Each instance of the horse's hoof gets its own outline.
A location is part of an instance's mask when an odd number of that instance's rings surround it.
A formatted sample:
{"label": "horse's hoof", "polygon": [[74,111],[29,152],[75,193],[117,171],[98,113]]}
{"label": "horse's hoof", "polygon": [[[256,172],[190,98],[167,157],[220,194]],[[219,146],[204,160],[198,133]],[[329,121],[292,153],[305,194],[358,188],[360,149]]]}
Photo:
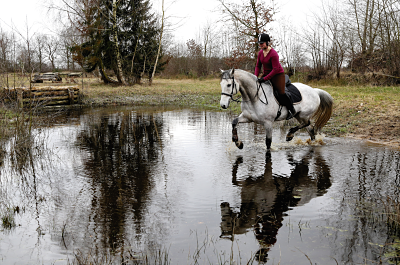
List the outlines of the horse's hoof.
{"label": "horse's hoof", "polygon": [[242,141],[238,141],[234,143],[236,144],[236,145],[239,149],[243,149],[243,142]]}
{"label": "horse's hoof", "polygon": [[294,138],[292,136],[290,137],[287,136],[286,138],[286,142],[287,140],[288,142],[292,140]]}

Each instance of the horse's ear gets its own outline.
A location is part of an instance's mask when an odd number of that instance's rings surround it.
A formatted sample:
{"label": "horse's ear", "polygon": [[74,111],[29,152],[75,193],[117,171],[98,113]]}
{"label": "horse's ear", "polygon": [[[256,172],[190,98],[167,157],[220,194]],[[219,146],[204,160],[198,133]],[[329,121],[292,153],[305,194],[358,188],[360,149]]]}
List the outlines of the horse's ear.
{"label": "horse's ear", "polygon": [[220,69],[218,69],[222,72],[220,73],[224,73],[224,70]]}
{"label": "horse's ear", "polygon": [[232,68],[230,72],[231,76],[232,75],[234,74],[234,70],[236,69]]}

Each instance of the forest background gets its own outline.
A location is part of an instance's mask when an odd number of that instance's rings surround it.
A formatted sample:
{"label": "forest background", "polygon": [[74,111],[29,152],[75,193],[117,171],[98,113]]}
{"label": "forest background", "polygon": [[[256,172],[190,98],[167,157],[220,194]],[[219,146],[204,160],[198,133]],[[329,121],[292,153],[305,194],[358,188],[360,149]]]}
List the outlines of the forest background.
{"label": "forest background", "polygon": [[0,21],[0,73],[18,73],[26,75],[42,72],[83,71],[100,77],[103,82],[120,85],[129,85],[147,82],[151,84],[155,75],[164,78],[193,78],[218,77],[219,69],[238,68],[253,71],[258,47],[255,41],[259,33],[266,32],[272,36],[272,45],[278,52],[286,73],[300,81],[325,80],[350,84],[395,85],[400,83],[400,1],[388,0],[360,0],[318,1],[319,7],[305,17],[303,25],[294,25],[289,18],[280,15],[286,12],[280,5],[273,1],[249,0],[215,0],[215,13],[217,18],[193,29],[195,37],[184,40],[174,38],[174,33],[189,21],[170,10],[181,3],[171,0],[152,1],[148,0],[59,0],[43,2],[57,30],[48,33],[44,28],[33,30],[26,20],[24,28],[15,28],[12,23]]}

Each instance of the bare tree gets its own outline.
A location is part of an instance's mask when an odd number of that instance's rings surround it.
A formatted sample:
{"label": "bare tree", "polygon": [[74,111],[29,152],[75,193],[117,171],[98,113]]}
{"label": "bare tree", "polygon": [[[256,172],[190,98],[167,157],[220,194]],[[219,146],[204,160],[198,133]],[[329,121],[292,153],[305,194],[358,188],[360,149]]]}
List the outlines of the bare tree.
{"label": "bare tree", "polygon": [[310,55],[312,60],[312,67],[313,71],[312,78],[320,79],[325,76],[329,67],[328,64],[327,49],[328,43],[326,36],[318,25],[312,27],[308,27],[307,30],[303,28],[304,33],[303,40],[306,46],[306,49]]}
{"label": "bare tree", "polygon": [[4,32],[0,27],[0,70],[5,71],[6,71],[10,68],[11,58],[10,58],[12,46],[12,40],[8,33]]}
{"label": "bare tree", "polygon": [[345,10],[341,9],[342,5],[338,4],[338,2],[327,4],[323,4],[319,14],[314,14],[314,17],[318,26],[322,31],[327,41],[328,41],[325,52],[328,59],[328,67],[334,69],[337,78],[340,78],[340,72],[347,54],[348,46],[348,37],[349,31],[348,26],[346,22],[347,17],[343,15]]}
{"label": "bare tree", "polygon": [[367,61],[368,57],[372,54],[375,48],[376,44],[376,39],[378,35],[378,29],[382,15],[382,9],[378,8],[378,0],[347,0],[349,5],[347,20],[352,33],[355,33],[358,38],[358,43],[360,48],[361,64],[361,70],[363,71],[368,68]]}
{"label": "bare tree", "polygon": [[390,75],[400,81],[400,13],[400,1],[382,0],[378,3],[378,7],[382,12],[379,23],[379,41],[378,43],[379,49],[377,57],[382,59],[382,63],[375,63],[384,67],[383,71],[385,71]]}
{"label": "bare tree", "polygon": [[219,70],[217,69],[211,69],[213,64],[213,59],[219,55],[217,53],[219,49],[219,45],[218,38],[217,29],[214,22],[207,21],[205,25],[203,25],[198,33],[198,37],[196,41],[201,47],[203,54],[201,59],[203,63],[205,70],[203,73],[208,74],[212,71]]}
{"label": "bare tree", "polygon": [[57,37],[53,36],[46,36],[46,37],[42,39],[45,41],[45,50],[47,58],[49,61],[51,65],[52,71],[55,71],[56,69],[56,65],[57,53],[59,49],[60,45],[59,40]]}
{"label": "bare tree", "polygon": [[32,34],[29,25],[28,21],[26,21],[25,24],[25,33],[20,32],[19,30],[15,29],[14,30],[20,37],[22,40],[20,47],[20,63],[22,72],[26,71],[31,72],[34,70],[33,67],[33,62],[34,52],[33,45],[35,33]]}
{"label": "bare tree", "polygon": [[399,80],[400,70],[400,30],[400,2],[395,0],[344,0],[337,2],[326,0],[319,13],[314,15],[315,23],[315,27],[308,27],[306,42],[312,55],[315,73],[321,74],[328,69],[334,70],[338,79],[342,68],[347,59],[352,70],[357,70],[362,73],[371,72],[375,75],[383,75],[379,71],[386,73],[385,75]]}
{"label": "bare tree", "polygon": [[306,64],[304,48],[302,39],[300,35],[296,33],[296,29],[295,25],[284,23],[280,25],[278,37],[279,35],[279,45],[282,57],[280,57],[283,62],[283,65],[286,66],[289,76],[295,74],[297,68]]}
{"label": "bare tree", "polygon": [[255,40],[257,40],[259,34],[267,31],[268,24],[273,21],[273,17],[275,13],[274,4],[273,0],[269,6],[264,2],[260,0],[242,0],[242,4],[236,4],[232,2],[227,2],[224,0],[218,0],[223,7],[223,11],[234,25],[237,31],[237,37],[241,39],[241,41],[246,40],[247,45],[245,53],[251,57],[256,58],[259,50],[258,46]]}
{"label": "bare tree", "polygon": [[42,72],[43,70],[45,54],[46,43],[46,39],[45,35],[39,34],[35,36],[35,49],[36,53],[35,53],[38,65],[38,68],[39,72]]}

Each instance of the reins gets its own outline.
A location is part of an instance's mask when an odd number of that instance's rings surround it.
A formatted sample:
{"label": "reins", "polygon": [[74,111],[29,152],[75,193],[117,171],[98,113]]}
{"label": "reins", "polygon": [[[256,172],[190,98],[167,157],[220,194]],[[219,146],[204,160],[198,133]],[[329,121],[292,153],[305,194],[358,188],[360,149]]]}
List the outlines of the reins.
{"label": "reins", "polygon": [[[257,97],[260,89],[261,88],[265,97],[266,101],[266,103],[262,101],[262,100],[259,96],[259,99],[263,104],[268,105],[268,100],[264,90],[264,88],[263,88],[261,83],[256,81],[257,88],[257,92],[256,95]],[[277,116],[275,118],[276,121],[281,115],[281,112],[283,107],[282,105],[278,103],[279,107],[277,114]],[[272,88],[272,84],[270,84],[271,86]]]}
{"label": "reins", "polygon": [[[263,88],[261,83],[256,81],[257,91],[256,95],[255,94],[254,98],[257,96],[258,97],[260,101],[261,102],[266,105],[268,105],[268,99],[265,93],[264,88]],[[263,92],[264,96],[266,100],[266,102],[265,102],[259,97],[258,96],[258,94],[260,89],[260,87]]]}

